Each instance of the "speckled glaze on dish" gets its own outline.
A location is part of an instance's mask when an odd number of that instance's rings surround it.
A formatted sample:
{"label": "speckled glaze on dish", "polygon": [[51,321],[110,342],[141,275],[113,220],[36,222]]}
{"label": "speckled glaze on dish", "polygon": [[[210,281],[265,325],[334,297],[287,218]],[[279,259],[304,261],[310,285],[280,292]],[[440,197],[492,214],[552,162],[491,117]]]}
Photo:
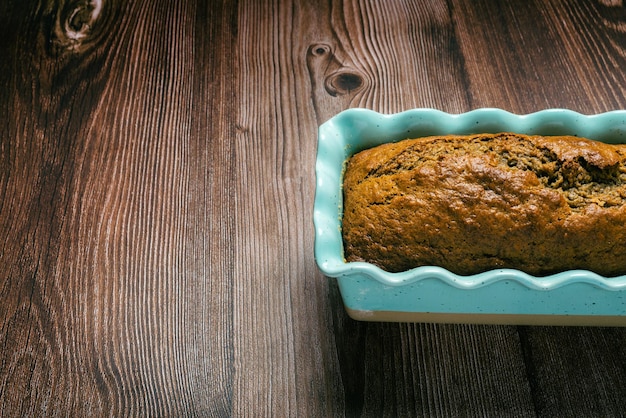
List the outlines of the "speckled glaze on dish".
{"label": "speckled glaze on dish", "polygon": [[386,115],[363,109],[350,109],[337,115],[322,125],[319,130],[316,169],[317,182],[314,209],[315,241],[315,257],[319,268],[326,276],[336,278],[347,312],[355,319],[363,320],[566,325],[613,325],[626,326],[626,276],[606,278],[588,271],[572,270],[546,277],[534,277],[517,270],[500,269],[469,276],[459,276],[437,266],[425,266],[398,273],[388,273],[369,263],[344,261],[341,231],[342,203],[342,174],[346,159],[358,151],[388,142],[409,138],[434,135],[509,132],[546,135],[575,135],[610,143],[626,143],[626,111],[621,110],[594,115],[585,115],[562,109],[550,109],[526,115],[517,115],[497,109],[480,109],[456,115],[430,109],[415,109],[392,115]]}

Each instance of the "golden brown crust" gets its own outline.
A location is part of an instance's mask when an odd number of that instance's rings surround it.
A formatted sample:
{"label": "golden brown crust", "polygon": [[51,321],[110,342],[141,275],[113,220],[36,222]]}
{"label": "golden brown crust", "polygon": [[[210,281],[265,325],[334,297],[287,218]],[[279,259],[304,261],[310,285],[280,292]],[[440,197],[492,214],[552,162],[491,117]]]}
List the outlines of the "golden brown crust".
{"label": "golden brown crust", "polygon": [[626,145],[610,145],[576,137],[548,137],[502,133],[461,136],[440,136],[406,140],[373,148],[357,154],[349,160],[344,177],[344,212],[342,226],[346,261],[368,261],[388,271],[402,271],[422,265],[438,265],[460,274],[472,274],[496,268],[516,268],[538,276],[571,269],[588,269],[609,277],[626,272]]}

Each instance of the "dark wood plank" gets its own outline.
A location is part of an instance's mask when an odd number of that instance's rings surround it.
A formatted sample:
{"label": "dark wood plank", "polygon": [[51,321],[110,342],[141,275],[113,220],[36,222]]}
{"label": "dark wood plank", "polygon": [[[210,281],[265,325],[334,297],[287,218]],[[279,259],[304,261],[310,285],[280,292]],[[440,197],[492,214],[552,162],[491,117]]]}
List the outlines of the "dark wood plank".
{"label": "dark wood plank", "polygon": [[1,253],[0,284],[1,310],[0,414],[4,416],[69,415],[183,415],[204,410],[229,416],[231,409],[233,370],[232,316],[233,190],[236,178],[232,156],[233,74],[234,7],[220,3],[170,2],[101,2],[90,8],[86,3],[46,2],[11,2],[4,6],[3,20],[15,33],[1,49],[6,52],[1,78],[2,134],[2,176],[0,192],[0,232],[5,238]]}
{"label": "dark wood plank", "polygon": [[[2,76],[2,149],[3,153],[1,227],[3,237],[1,278],[2,300],[2,379],[0,386],[2,394],[2,413],[9,415],[32,415],[47,408],[52,411],[71,407],[64,402],[82,389],[85,404],[96,404],[99,399],[106,398],[107,390],[97,367],[88,356],[82,357],[76,347],[89,353],[95,347],[81,337],[89,332],[90,323],[79,316],[82,282],[61,278],[70,265],[62,262],[69,236],[61,237],[71,223],[67,220],[76,214],[68,211],[74,190],[72,180],[80,166],[84,145],[71,140],[83,134],[89,125],[88,117],[98,104],[87,96],[102,94],[102,75],[96,70],[105,60],[95,55],[85,61],[62,45],[69,46],[69,40],[44,8],[14,4],[5,6],[10,13],[2,17],[15,32],[9,38],[12,42],[1,49],[6,52]],[[85,80],[94,79],[90,90]],[[88,57],[91,52],[86,43],[85,53]],[[85,112],[70,111],[79,107]]]}
{"label": "dark wood plank", "polygon": [[544,417],[574,417],[585,416],[612,417],[623,416],[626,406],[626,385],[623,380],[626,375],[626,366],[623,359],[626,354],[626,334],[622,328],[542,327],[524,327],[520,333],[528,366],[528,374],[538,415]]}
{"label": "dark wood plank", "polygon": [[234,311],[234,325],[237,330],[235,364],[238,371],[235,387],[234,411],[236,415],[285,416],[341,416],[343,394],[333,342],[331,315],[333,307],[329,305],[327,280],[319,274],[312,256],[312,206],[315,183],[316,120],[311,108],[309,81],[306,64],[306,51],[309,43],[305,28],[312,26],[320,14],[316,7],[300,2],[255,1],[239,3],[238,40],[237,46],[239,69],[236,83],[241,101],[238,114],[235,152],[240,179],[237,184],[236,238],[239,248],[234,277],[238,303]]}
{"label": "dark wood plank", "polygon": [[623,22],[624,7],[603,6],[601,2],[574,2],[542,1],[494,3],[453,1],[452,8],[469,84],[470,107],[498,107],[518,113],[528,113],[549,108],[567,108],[584,113],[595,113],[624,107],[624,72],[625,46]]}

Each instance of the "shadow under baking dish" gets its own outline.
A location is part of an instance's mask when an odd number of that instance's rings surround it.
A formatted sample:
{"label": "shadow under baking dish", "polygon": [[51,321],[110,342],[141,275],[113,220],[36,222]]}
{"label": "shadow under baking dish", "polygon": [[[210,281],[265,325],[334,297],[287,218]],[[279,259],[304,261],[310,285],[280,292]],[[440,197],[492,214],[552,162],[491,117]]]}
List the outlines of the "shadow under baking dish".
{"label": "shadow under baking dish", "polygon": [[425,266],[398,273],[389,273],[369,263],[346,263],[343,257],[343,245],[341,233],[342,203],[342,180],[345,163],[350,156],[364,149],[408,138],[436,135],[508,132],[547,135],[574,135],[610,143],[626,143],[626,111],[620,110],[594,115],[586,115],[563,109],[550,109],[526,115],[518,115],[497,109],[480,109],[456,115],[432,109],[415,109],[396,114],[386,115],[364,109],[351,109],[340,113],[319,127],[316,169],[316,189],[314,206],[315,256],[318,267],[328,277],[336,278],[346,310],[353,319],[369,321],[433,322],[501,324],[626,326],[626,276],[607,278],[588,271],[572,270],[545,277],[535,277],[514,269],[499,269],[469,276],[460,276],[438,266]]}

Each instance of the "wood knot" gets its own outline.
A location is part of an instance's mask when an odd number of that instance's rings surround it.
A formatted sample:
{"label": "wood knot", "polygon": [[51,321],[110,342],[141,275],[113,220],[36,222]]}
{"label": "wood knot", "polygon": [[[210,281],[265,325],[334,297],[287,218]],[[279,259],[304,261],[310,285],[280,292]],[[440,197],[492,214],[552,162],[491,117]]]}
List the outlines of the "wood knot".
{"label": "wood knot", "polygon": [[95,23],[101,14],[103,7],[103,0],[82,0],[78,1],[70,1],[64,5],[56,16],[53,36],[53,41],[57,46],[65,49],[74,50],[78,49],[92,33],[94,28]]}
{"label": "wood knot", "polygon": [[65,23],[65,28],[68,38],[78,40],[86,37],[89,33],[93,24],[99,15],[102,7],[102,0],[92,0],[92,1],[78,5],[71,13]]}
{"label": "wood knot", "polygon": [[332,50],[330,46],[326,44],[320,44],[314,44],[309,47],[309,49],[308,54],[317,57],[329,56],[328,55],[332,54]]}
{"label": "wood knot", "polygon": [[368,80],[355,66],[349,58],[348,54],[340,47],[321,42],[310,44],[307,50],[307,65],[310,76],[312,89],[319,98],[329,95],[333,97],[350,96],[366,87]]}
{"label": "wood knot", "polygon": [[364,81],[362,76],[353,71],[345,69],[341,69],[326,77],[324,85],[327,92],[333,97],[355,92],[359,90],[363,85]]}

